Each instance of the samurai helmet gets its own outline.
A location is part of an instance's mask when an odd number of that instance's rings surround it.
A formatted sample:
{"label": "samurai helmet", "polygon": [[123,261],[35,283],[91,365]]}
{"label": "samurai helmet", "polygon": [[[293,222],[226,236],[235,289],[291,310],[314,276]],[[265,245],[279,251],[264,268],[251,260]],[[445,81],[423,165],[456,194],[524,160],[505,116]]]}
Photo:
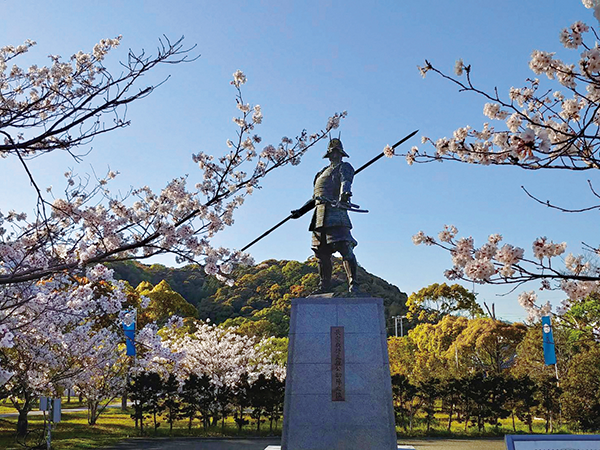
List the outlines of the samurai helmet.
{"label": "samurai helmet", "polygon": [[344,151],[342,143],[340,139],[338,138],[332,138],[334,139],[330,139],[328,146],[327,151],[323,158],[327,158],[334,150],[338,150],[344,158],[345,157],[349,157],[349,155]]}

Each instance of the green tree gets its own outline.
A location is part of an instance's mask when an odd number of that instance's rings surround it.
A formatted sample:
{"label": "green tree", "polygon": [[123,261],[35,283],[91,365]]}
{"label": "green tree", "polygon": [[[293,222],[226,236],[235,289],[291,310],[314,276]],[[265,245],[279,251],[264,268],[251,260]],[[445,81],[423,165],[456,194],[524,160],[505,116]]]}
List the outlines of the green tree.
{"label": "green tree", "polygon": [[460,401],[460,395],[462,387],[461,380],[456,378],[448,378],[450,379],[441,380],[438,387],[439,395],[442,400],[442,411],[446,412],[448,416],[447,431],[450,432],[455,413]]}
{"label": "green tree", "polygon": [[172,435],[173,423],[183,417],[181,406],[181,400],[179,394],[179,382],[173,373],[171,373],[168,379],[162,383],[160,395],[161,399],[159,405],[159,411],[163,412],[169,424],[169,431]]}
{"label": "green tree", "polygon": [[528,426],[529,433],[533,433],[532,427],[535,409],[538,405],[539,401],[536,397],[537,386],[533,380],[527,375],[523,375],[519,377],[511,376],[507,377],[507,391],[508,395],[507,402],[507,407],[511,412],[513,431],[516,432],[515,416],[522,422]]}
{"label": "green tree", "polygon": [[558,366],[547,366],[544,361],[543,348],[542,344],[543,340],[541,323],[528,328],[526,333],[521,342],[517,347],[517,357],[512,372],[517,377],[529,376],[536,384],[535,397],[537,404],[533,412],[546,418],[546,429],[551,430],[553,418],[559,416],[560,410],[559,398],[561,390],[557,385],[556,373],[560,380],[567,376],[568,368],[568,361],[572,358],[575,348],[570,341],[570,332],[559,327],[554,327],[553,333],[555,342]]}
{"label": "green tree", "polygon": [[570,340],[573,341],[581,340],[586,341],[600,338],[600,328],[597,327],[600,322],[600,293],[593,293],[588,296],[579,300],[569,300],[567,309],[560,317],[559,325],[562,328],[570,330]]}
{"label": "green tree", "polygon": [[235,386],[232,401],[235,408],[234,415],[234,419],[238,427],[238,431],[241,431],[244,425],[246,425],[250,422],[244,418],[245,411],[250,405],[250,393],[249,395],[250,387],[249,378],[247,373],[243,373],[240,377]]}
{"label": "green tree", "polygon": [[147,416],[152,416],[154,420],[154,425],[155,431],[159,425],[157,420],[158,408],[162,383],[159,375],[153,372],[142,372],[131,376],[128,388],[129,394],[134,406],[134,412],[132,416],[136,423],[136,428],[139,422],[140,434],[144,435],[144,421]]}
{"label": "green tree", "polygon": [[413,421],[415,413],[416,412],[413,406],[413,402],[417,394],[417,387],[411,383],[408,377],[402,374],[397,373],[392,375],[392,390],[394,407],[396,420],[396,424],[403,426],[405,431],[413,431]]}
{"label": "green tree", "polygon": [[223,324],[224,327],[237,327],[239,333],[260,338],[274,336],[280,338],[287,336],[289,332],[289,321],[290,317],[288,312],[283,311],[276,306],[273,306],[262,309],[253,311],[251,317],[238,317],[231,319],[227,319]]}
{"label": "green tree", "polygon": [[594,431],[600,429],[600,346],[594,343],[587,349],[573,356],[567,376],[560,384],[563,391],[561,399],[563,408],[563,417],[583,431]]}
{"label": "green tree", "polygon": [[483,311],[476,301],[476,295],[458,284],[451,285],[434,283],[410,295],[406,301],[406,305],[408,309],[407,316],[409,320],[413,320],[424,321],[433,323],[437,322],[444,316],[449,314],[466,313],[473,317],[483,314]]}
{"label": "green tree", "polygon": [[265,410],[266,414],[269,419],[269,429],[271,434],[273,431],[273,425],[277,426],[278,421],[282,415],[283,411],[285,388],[285,380],[280,380],[272,373],[267,379]]}
{"label": "green tree", "polygon": [[439,388],[440,384],[440,380],[436,378],[431,378],[428,380],[417,384],[417,395],[421,400],[421,409],[425,416],[426,428],[426,433],[430,433],[432,424],[435,419],[436,405],[436,401],[440,392]]}
{"label": "green tree", "polygon": [[387,339],[391,376],[398,374],[407,377],[413,374],[414,367],[415,355],[417,348],[412,339],[408,335],[403,337],[390,337]]}
{"label": "green tree", "polygon": [[438,323],[432,324],[427,323],[418,325],[414,330],[409,331],[409,337],[417,347],[414,358],[412,381],[425,381],[432,378],[449,378],[455,376],[459,370],[465,370],[465,366],[456,363],[455,353],[452,349],[453,344],[470,324],[468,319],[460,316],[446,315]]}
{"label": "green tree", "polygon": [[501,375],[487,375],[482,372],[477,372],[462,379],[462,390],[463,418],[465,421],[465,432],[467,429],[469,420],[472,419],[482,433],[485,429],[485,423],[489,423],[497,427],[499,418],[508,417],[509,412],[505,407],[507,400],[507,390],[506,379]]}
{"label": "green tree", "polygon": [[250,403],[252,410],[251,417],[255,419],[257,424],[257,431],[260,431],[261,418],[265,415],[268,405],[268,396],[269,384],[267,379],[264,374],[260,374],[256,380],[252,383],[248,392]]}
{"label": "green tree", "polygon": [[490,375],[501,375],[504,370],[509,368],[513,363],[517,353],[517,348],[525,336],[527,329],[525,325],[518,323],[512,324],[489,318],[479,318],[468,321],[467,327],[458,336],[446,354],[450,359],[453,355],[457,360],[465,362],[468,366],[468,370],[482,371]]}
{"label": "green tree", "polygon": [[163,324],[174,315],[182,317],[197,317],[197,311],[195,307],[189,303],[178,293],[172,290],[167,282],[164,280],[154,287],[148,282],[143,282],[138,285],[136,289],[137,293],[150,299],[148,306],[142,312],[138,318],[138,327],[142,327],[146,324],[152,322]]}
{"label": "green tree", "polygon": [[184,383],[181,394],[181,398],[183,403],[182,408],[183,417],[188,418],[188,429],[191,430],[194,418],[200,413],[202,422],[204,429],[208,428],[210,415],[210,407],[213,400],[211,380],[207,375],[199,376],[192,373]]}

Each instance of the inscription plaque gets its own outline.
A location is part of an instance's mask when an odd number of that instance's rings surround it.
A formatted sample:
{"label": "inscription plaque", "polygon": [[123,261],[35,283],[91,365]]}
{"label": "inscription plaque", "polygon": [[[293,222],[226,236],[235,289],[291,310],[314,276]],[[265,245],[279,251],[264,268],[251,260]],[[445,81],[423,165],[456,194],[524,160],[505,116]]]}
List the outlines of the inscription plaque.
{"label": "inscription plaque", "polygon": [[344,327],[331,327],[331,361],[332,383],[332,401],[345,401],[345,363],[344,340]]}

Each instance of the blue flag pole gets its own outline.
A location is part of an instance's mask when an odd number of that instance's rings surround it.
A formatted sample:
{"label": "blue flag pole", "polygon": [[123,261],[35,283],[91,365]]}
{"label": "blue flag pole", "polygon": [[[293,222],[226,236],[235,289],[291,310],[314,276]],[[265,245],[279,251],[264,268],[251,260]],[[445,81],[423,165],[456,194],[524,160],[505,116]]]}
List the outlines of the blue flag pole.
{"label": "blue flag pole", "polygon": [[541,318],[543,330],[543,342],[544,360],[546,365],[556,365],[557,361],[556,356],[554,339],[553,337],[551,320],[550,316],[545,316]]}
{"label": "blue flag pole", "polygon": [[123,324],[123,328],[125,336],[126,350],[126,356],[136,356],[135,335],[135,320],[129,325]]}

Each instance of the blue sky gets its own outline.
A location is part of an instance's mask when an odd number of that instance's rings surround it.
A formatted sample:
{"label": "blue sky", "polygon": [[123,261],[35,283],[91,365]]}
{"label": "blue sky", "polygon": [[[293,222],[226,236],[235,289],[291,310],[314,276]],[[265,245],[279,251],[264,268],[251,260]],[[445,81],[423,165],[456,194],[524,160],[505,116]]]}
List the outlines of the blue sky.
{"label": "blue sky", "polygon": [[[170,1],[119,1],[87,2],[63,0],[56,2],[22,0],[2,3],[4,21],[0,29],[0,45],[17,45],[29,38],[38,42],[20,64],[48,64],[47,54],[71,55],[79,50],[89,51],[99,39],[123,35],[122,46],[111,54],[106,64],[114,68],[128,50],[153,52],[163,34],[174,40],[182,36],[200,57],[194,63],[163,67],[146,77],[149,84],[171,76],[152,96],[128,108],[131,127],[95,139],[83,164],[58,155],[36,159],[33,166],[41,185],[61,186],[62,174],[69,167],[80,173],[110,169],[121,172],[117,186],[126,191],[129,186],[147,185],[160,190],[171,178],[187,173],[192,184],[201,177],[190,156],[200,150],[216,155],[225,151],[225,140],[234,137],[235,91],[229,84],[233,72],[240,68],[247,74],[244,101],[261,105],[265,122],[256,130],[265,143],[277,143],[282,136],[296,136],[304,127],[310,132],[323,128],[328,117],[337,111],[349,111],[340,129],[349,160],[356,168],[415,129],[432,138],[448,136],[458,127],[468,124],[481,129],[483,100],[470,93],[459,94],[453,85],[430,74],[424,81],[416,68],[426,59],[450,74],[458,57],[473,66],[473,78],[480,87],[506,93],[511,86],[521,87],[532,74],[527,66],[532,49],[559,51],[558,32],[578,19],[595,26],[595,18],[579,1],[391,1],[369,2],[347,1]],[[360,242],[355,252],[361,265],[409,293],[435,282],[444,282],[443,270],[450,266],[450,256],[438,249],[413,246],[411,236],[420,230],[435,234],[446,224],[453,224],[481,245],[490,233],[501,233],[507,242],[524,247],[530,255],[532,241],[540,236],[569,244],[568,251],[579,252],[582,241],[595,245],[597,230],[589,215],[562,214],[532,202],[521,190],[522,185],[541,197],[572,208],[594,203],[585,183],[592,173],[550,172],[527,172],[513,168],[469,166],[449,163],[408,166],[402,158],[382,160],[355,178],[353,201],[370,210],[370,214],[353,216],[355,238]],[[214,239],[216,244],[239,249],[312,196],[312,175],[323,166],[324,145],[309,152],[299,167],[286,167],[268,178],[237,214],[235,225]],[[250,249],[257,262],[270,258],[304,260],[311,255],[308,215],[283,227]],[[6,159],[0,167],[1,209],[33,210],[32,192],[15,160]],[[499,316],[513,321],[525,317],[512,292],[508,288],[475,286],[480,301],[495,303]],[[558,291],[540,296],[556,303],[564,296]],[[422,145],[416,136],[406,145]],[[576,57],[565,52],[565,60]]]}

